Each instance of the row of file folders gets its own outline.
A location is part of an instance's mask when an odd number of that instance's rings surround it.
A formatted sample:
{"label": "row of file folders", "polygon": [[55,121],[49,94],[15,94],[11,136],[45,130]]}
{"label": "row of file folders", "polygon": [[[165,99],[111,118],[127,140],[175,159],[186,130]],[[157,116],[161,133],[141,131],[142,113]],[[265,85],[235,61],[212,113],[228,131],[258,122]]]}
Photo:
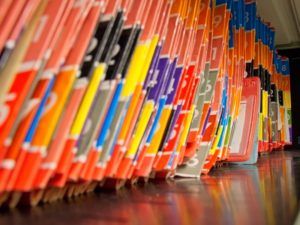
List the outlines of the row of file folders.
{"label": "row of file folders", "polygon": [[178,177],[198,177],[224,162],[253,164],[257,161],[259,153],[280,149],[291,142],[291,113],[289,67],[289,60],[278,55],[274,45],[275,30],[257,15],[255,0],[46,0],[0,0],[0,203],[13,207],[20,202],[35,203],[52,201],[66,195],[71,196],[107,186],[118,187],[127,182],[134,182],[140,179]]}

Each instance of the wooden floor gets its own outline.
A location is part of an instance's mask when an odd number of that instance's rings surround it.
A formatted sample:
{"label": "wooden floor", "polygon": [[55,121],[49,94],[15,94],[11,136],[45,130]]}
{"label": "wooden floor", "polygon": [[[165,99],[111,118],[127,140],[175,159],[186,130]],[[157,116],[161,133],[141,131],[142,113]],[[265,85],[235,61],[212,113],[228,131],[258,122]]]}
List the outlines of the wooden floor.
{"label": "wooden floor", "polygon": [[67,225],[128,224],[158,225],[163,224],[203,224],[207,225],[224,224],[236,224],[240,225],[251,224],[257,225],[264,224],[294,224],[299,211],[300,189],[300,151],[287,151],[274,153],[260,157],[258,165],[246,166],[228,166],[214,170],[209,176],[204,176],[199,180],[179,180],[155,183],[149,183],[144,186],[137,186],[130,189],[124,188],[116,193],[100,193],[81,196],[75,199],[36,207],[11,210],[2,210],[0,216],[0,224],[11,225],[35,225],[39,224],[48,225],[58,224]]}

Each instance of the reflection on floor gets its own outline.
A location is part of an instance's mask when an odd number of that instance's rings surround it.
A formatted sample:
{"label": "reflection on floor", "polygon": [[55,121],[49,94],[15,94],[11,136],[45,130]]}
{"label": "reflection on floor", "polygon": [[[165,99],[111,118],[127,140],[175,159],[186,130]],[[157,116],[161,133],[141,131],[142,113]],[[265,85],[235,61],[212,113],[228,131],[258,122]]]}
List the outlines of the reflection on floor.
{"label": "reflection on floor", "polygon": [[163,224],[236,224],[240,225],[251,224],[294,224],[298,213],[300,196],[300,151],[291,151],[273,153],[269,156],[263,156],[256,166],[231,166],[217,169],[208,176],[203,177],[199,180],[179,180],[148,184],[144,187],[136,187],[129,189],[122,189],[117,193],[101,193],[80,197],[68,202],[59,202],[30,209],[21,209],[2,211],[0,215],[0,224],[11,225],[15,224],[20,225],[24,224],[29,225],[41,224],[46,225],[65,224],[80,224],[84,225],[107,224],[152,224],[156,225]]}

